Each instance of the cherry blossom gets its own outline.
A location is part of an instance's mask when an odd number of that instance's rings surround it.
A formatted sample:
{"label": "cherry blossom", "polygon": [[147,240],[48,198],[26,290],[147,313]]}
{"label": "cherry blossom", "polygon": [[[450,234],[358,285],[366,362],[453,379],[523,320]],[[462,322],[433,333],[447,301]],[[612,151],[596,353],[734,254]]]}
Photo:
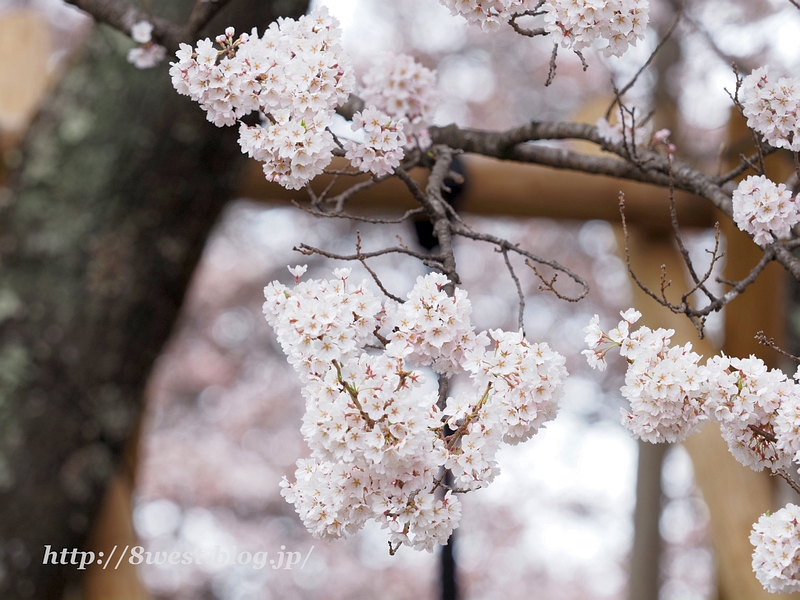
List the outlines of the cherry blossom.
{"label": "cherry blossom", "polygon": [[130,33],[132,39],[140,44],[139,46],[131,49],[127,55],[127,61],[140,69],[150,68],[154,67],[164,60],[166,53],[166,48],[152,42],[152,37],[153,25],[147,21],[143,20],[137,22],[131,26]]}
{"label": "cherry blossom", "polygon": [[515,14],[528,10],[534,10],[539,2],[533,0],[440,0],[442,4],[448,8],[452,14],[464,17],[468,23],[478,25],[485,31],[497,30],[501,24]]}
{"label": "cherry blossom", "polygon": [[708,360],[708,394],[705,404],[706,411],[713,419],[719,421],[722,435],[727,442],[731,453],[739,462],[757,471],[767,468],[777,470],[790,464],[792,457],[783,452],[773,440],[778,410],[786,397],[797,396],[800,389],[779,370],[768,368],[761,359],[752,356],[746,359],[730,358],[723,355]]}
{"label": "cherry blossom", "polygon": [[798,107],[800,100],[800,83],[797,78],[780,77],[776,79],[770,76],[768,67],[763,67],[754,71],[742,80],[739,96],[744,115],[747,119],[747,125],[762,135],[764,140],[774,147],[785,148],[795,151],[800,151],[800,125]]}
{"label": "cherry blossom", "polygon": [[432,123],[434,114],[439,102],[439,95],[436,85],[436,73],[416,62],[411,56],[403,54],[391,54],[384,57],[382,61],[372,67],[364,77],[362,95],[366,104],[371,105],[397,120],[402,120],[409,133],[418,133]]}
{"label": "cherry blossom", "polygon": [[754,526],[749,538],[755,548],[752,561],[752,566],[758,579],[767,591],[775,593],[782,592],[790,593],[800,591],[800,511],[800,507],[790,504],[770,515],[762,515]]}
{"label": "cherry blossom", "polygon": [[621,355],[627,359],[628,367],[621,393],[630,403],[630,412],[622,410],[622,423],[637,438],[652,442],[680,442],[697,429],[706,418],[702,405],[705,389],[705,372],[698,364],[701,357],[691,350],[691,344],[671,347],[670,342],[673,330],[640,328],[630,333],[630,326],[640,318],[638,311],[631,309],[621,313],[622,319],[614,329],[605,334],[599,326],[599,319],[596,315],[585,330],[590,349],[583,352],[594,368],[605,368],[605,353],[618,346]]}
{"label": "cherry blossom", "polygon": [[598,39],[604,39],[608,44],[602,49],[605,56],[622,56],[629,46],[636,46],[638,40],[643,39],[649,18],[649,4],[647,0],[609,0],[601,2],[594,0],[549,0],[544,3],[546,30],[562,46],[579,52],[590,46]]}
{"label": "cherry blossom", "polygon": [[131,27],[131,36],[133,40],[141,44],[143,44],[151,41],[151,36],[153,28],[153,25],[147,21],[139,21]]}
{"label": "cherry blossom", "polygon": [[[452,297],[443,290],[449,279],[438,272],[418,278],[406,302],[381,304],[365,285],[349,283],[350,269],[337,269],[332,280],[299,281],[306,268],[299,266],[288,269],[296,279],[293,289],[274,281],[265,288],[264,312],[288,358],[303,380],[306,411],[301,430],[311,450],[311,458],[298,461],[294,483],[284,479],[282,495],[295,506],[307,529],[316,536],[328,540],[355,532],[372,518],[388,530],[392,549],[401,544],[431,551],[435,544],[445,544],[460,518],[460,502],[453,493],[487,486],[498,473],[495,456],[502,443],[525,441],[556,415],[567,374],[563,358],[543,343],[528,343],[519,332],[490,331],[476,334],[470,321],[471,305],[464,290],[456,288]],[[460,399],[446,398],[444,411],[439,409],[439,393],[423,392],[424,375],[414,368],[428,365],[440,374],[470,373],[473,390]],[[455,488],[449,489],[444,482],[445,469],[452,471]]]}
{"label": "cherry blossom", "polygon": [[328,130],[335,107],[345,101],[354,87],[355,80],[346,57],[341,50],[338,23],[323,6],[299,19],[278,19],[259,37],[256,31],[236,37],[232,27],[216,38],[219,50],[209,38],[198,41],[195,48],[183,43],[170,70],[174,87],[179,93],[190,96],[206,111],[208,120],[219,126],[230,126],[249,113],[259,111],[263,122],[255,125],[240,124],[240,144],[244,153],[264,163],[265,177],[290,189],[298,189],[320,173],[330,162],[336,143]]}
{"label": "cherry blossom", "polygon": [[780,239],[789,237],[792,227],[800,221],[800,207],[797,200],[784,184],[776,184],[764,176],[749,176],[739,184],[732,197],[734,221],[740,229],[754,236],[754,241],[763,246]]}
{"label": "cherry blossom", "polygon": [[406,142],[402,122],[393,121],[391,117],[371,106],[354,115],[352,129],[356,131],[363,129],[365,141],[361,143],[350,141],[345,141],[346,157],[356,167],[365,172],[371,172],[378,177],[392,173],[397,166],[399,166],[404,154],[402,149]]}
{"label": "cherry blossom", "polygon": [[166,50],[163,46],[150,42],[134,48],[128,51],[127,58],[128,62],[141,69],[152,68],[156,66],[162,62],[166,56]]}

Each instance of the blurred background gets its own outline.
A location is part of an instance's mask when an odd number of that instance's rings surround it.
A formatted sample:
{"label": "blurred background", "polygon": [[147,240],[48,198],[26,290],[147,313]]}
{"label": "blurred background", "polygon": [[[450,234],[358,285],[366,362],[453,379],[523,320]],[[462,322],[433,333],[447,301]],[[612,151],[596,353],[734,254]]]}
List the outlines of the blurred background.
{"label": "blurred background", "polygon": [[[384,533],[376,526],[333,544],[314,540],[279,493],[279,482],[308,451],[299,432],[303,407],[297,381],[262,316],[263,288],[270,280],[290,281],[286,265],[309,263],[308,278],[327,277],[338,263],[300,256],[292,247],[302,242],[334,252],[351,253],[359,230],[367,248],[419,243],[414,227],[319,220],[288,205],[289,193],[265,184],[257,165],[226,166],[233,158],[190,163],[180,151],[215,133],[211,124],[182,122],[183,112],[200,110],[185,103],[146,123],[125,114],[125,102],[157,114],[170,91],[163,91],[168,65],[140,73],[123,60],[132,43],[56,0],[0,0],[0,44],[7,59],[0,68],[0,123],[3,283],[0,287],[0,336],[43,340],[48,349],[30,353],[35,375],[8,384],[20,402],[6,401],[8,414],[22,414],[0,456],[1,583],[8,596],[100,599],[441,598],[440,556],[407,550],[389,557]],[[735,482],[734,493],[713,486],[729,477],[719,462],[698,463],[698,456],[726,458],[713,446],[656,448],[636,443],[619,424],[624,365],[616,359],[604,374],[589,370],[582,357],[584,327],[594,313],[609,327],[632,304],[644,312],[647,325],[678,328],[677,341],[697,340],[692,328],[644,302],[628,276],[615,199],[620,188],[628,193],[636,269],[656,278],[660,264],[668,263],[677,290],[684,275],[670,239],[666,191],[467,157],[463,213],[474,228],[523,243],[529,251],[560,262],[590,281],[591,296],[574,306],[541,291],[533,272],[516,264],[527,300],[524,317],[528,338],[546,342],[567,357],[570,376],[560,417],[527,443],[504,449],[498,457],[502,473],[489,488],[467,495],[454,547],[460,598],[493,598],[689,600],[763,597],[750,571],[747,532],[759,513],[779,506],[789,494],[766,477]],[[532,119],[596,121],[611,103],[612,81],[621,86],[638,70],[682,9],[676,2],[654,2],[647,39],[620,60],[588,52],[589,71],[570,53],[561,52],[555,82],[545,89],[551,47],[547,41],[470,28],[434,0],[327,0],[326,4],[344,27],[344,45],[361,75],[384,52],[406,52],[438,71],[443,100],[435,123],[501,130]],[[786,1],[689,0],[675,34],[629,95],[630,102],[671,130],[680,156],[713,174],[751,140],[731,113],[732,61],[745,73],[764,64],[787,76],[797,70],[800,13]],[[108,552],[113,545],[140,544],[149,552],[195,551],[298,551],[309,557],[303,569],[253,569],[251,565],[148,565],[115,571],[92,567],[82,579],[51,566],[32,570],[42,555],[38,540]],[[792,288],[773,271],[750,294],[758,300],[710,320],[704,355],[724,346],[730,354],[764,353],[749,339],[761,328],[788,346]],[[72,431],[73,446],[39,444],[36,452],[67,457],[49,470],[68,497],[63,503],[42,500],[59,491],[30,492],[51,526],[29,540],[12,523],[23,494],[20,455],[57,401],[70,416],[70,396],[81,409],[74,426],[54,425],[51,432]],[[501,256],[486,245],[460,241],[456,255],[477,328],[516,328],[518,298]],[[713,239],[714,214],[686,197],[683,233],[701,272]],[[407,258],[382,257],[370,263],[390,291],[403,297],[426,267]],[[24,293],[23,273],[47,269],[54,256],[61,273],[81,281],[66,300],[43,273]],[[756,260],[734,231],[725,231],[727,270],[748,269]],[[406,206],[397,188],[381,188],[362,203],[377,215]],[[100,370],[79,365],[98,361],[85,347],[114,336],[117,362]],[[206,197],[185,181],[201,166],[217,188]],[[35,379],[55,362],[71,383]],[[200,205],[203,224],[186,226],[180,219]],[[127,169],[109,189],[98,183],[98,172],[115,179],[121,163]],[[98,317],[66,307],[103,305]],[[160,194],[189,198],[180,204],[151,200]],[[25,293],[44,299],[38,319]],[[140,323],[161,322],[145,342]],[[73,211],[71,203],[92,195],[94,203]],[[159,150],[162,138],[172,139],[174,155]],[[359,265],[352,265],[354,281],[370,277]],[[94,108],[111,99],[121,112]],[[160,185],[179,170],[181,184]],[[779,156],[772,168],[787,172]],[[104,155],[117,143],[113,161]],[[66,219],[75,231],[61,233]]]}

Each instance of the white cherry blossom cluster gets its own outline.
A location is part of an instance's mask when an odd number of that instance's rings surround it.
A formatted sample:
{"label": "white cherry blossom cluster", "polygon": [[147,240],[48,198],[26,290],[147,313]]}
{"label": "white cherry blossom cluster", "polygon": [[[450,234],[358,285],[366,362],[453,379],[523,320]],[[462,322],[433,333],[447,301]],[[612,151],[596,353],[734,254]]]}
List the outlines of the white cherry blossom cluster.
{"label": "white cherry blossom cluster", "polygon": [[622,411],[622,422],[636,438],[655,443],[681,441],[697,429],[705,417],[702,410],[702,396],[705,390],[703,368],[698,365],[701,356],[691,351],[691,345],[669,347],[674,330],[639,328],[631,333],[630,328],[642,315],[637,311],[630,309],[620,314],[623,318],[616,327],[607,334],[600,329],[598,316],[594,316],[586,330],[586,341],[591,349],[583,351],[592,367],[605,369],[605,354],[616,346],[629,363],[622,394],[630,403],[630,412]]}
{"label": "white cherry blossom cluster", "polygon": [[388,320],[393,326],[386,349],[390,354],[401,357],[421,366],[429,365],[438,373],[449,375],[462,371],[467,352],[475,351],[489,342],[485,333],[476,335],[469,317],[473,309],[465,291],[457,287],[452,297],[448,296],[443,288],[447,281],[443,274],[433,274],[419,280],[408,296],[408,300],[402,304],[387,307]]}
{"label": "white cherry blossom cluster", "polygon": [[359,143],[348,140],[343,143],[346,150],[345,157],[356,167],[365,172],[370,172],[379,177],[393,172],[400,163],[404,155],[403,148],[406,143],[406,137],[403,131],[403,123],[378,110],[373,105],[362,111],[354,114],[352,128],[355,132],[363,128],[364,136],[364,143]]}
{"label": "white cherry blossom cluster", "polygon": [[742,359],[719,356],[712,357],[701,367],[699,355],[691,351],[691,345],[670,347],[673,330],[641,328],[631,332],[630,327],[641,315],[631,309],[622,313],[623,320],[607,334],[599,327],[599,319],[596,315],[585,330],[589,350],[583,351],[592,367],[604,369],[606,353],[615,347],[628,362],[625,385],[622,389],[623,396],[631,402],[631,413],[623,411],[623,423],[638,438],[653,442],[680,441],[692,433],[708,418],[717,422],[733,456],[741,463],[758,471],[766,467],[777,470],[790,464],[800,448],[800,440],[794,435],[800,428],[800,386],[778,369],[769,369],[760,359],[753,357]]}
{"label": "white cherry blossom cluster", "polygon": [[761,134],[766,142],[775,147],[789,149],[796,152],[800,150],[800,79],[783,77],[778,78],[770,77],[767,66],[754,71],[743,79],[739,92],[739,97],[748,126]]}
{"label": "white cherry blossom cluster", "polygon": [[763,246],[774,242],[776,238],[780,239],[789,237],[793,226],[800,222],[800,203],[783,184],[777,184],[763,176],[749,176],[739,184],[732,197],[733,217],[736,224],[740,229],[754,236],[754,242]]}
{"label": "white cherry blossom cluster", "polygon": [[[623,412],[623,423],[636,437],[652,442],[680,442],[708,419],[716,421],[732,455],[741,463],[759,472],[765,468],[781,473],[794,462],[800,463],[800,368],[792,380],[779,370],[768,368],[763,361],[753,356],[743,359],[720,356],[711,357],[703,367],[699,365],[700,356],[692,352],[690,345],[669,347],[672,330],[640,328],[631,332],[630,327],[641,315],[632,309],[622,313],[623,320],[608,334],[601,329],[596,315],[585,329],[589,350],[583,351],[593,367],[605,369],[605,355],[616,347],[629,363],[623,394],[631,403],[631,413]],[[752,565],[760,582],[770,592],[800,592],[800,507],[790,504],[773,515],[763,515],[754,526],[750,539],[755,548]]]}
{"label": "white cherry blossom cluster", "polygon": [[[793,458],[794,462],[800,464],[800,394],[788,394],[784,393],[781,398],[780,407],[772,419],[772,424],[777,441],[776,445],[783,452]],[[794,377],[795,381],[800,382],[800,367]]]}
{"label": "white cherry blossom cluster", "polygon": [[152,35],[153,25],[146,20],[136,22],[132,27],[130,32],[131,38],[140,45],[131,49],[127,55],[127,61],[140,69],[152,68],[162,62],[166,56],[166,48],[152,41]]}
{"label": "white cherry blossom cluster", "polygon": [[431,124],[440,99],[436,84],[436,72],[425,67],[406,54],[391,54],[384,57],[382,61],[371,68],[363,78],[363,89],[361,94],[367,106],[371,105],[397,120],[402,120],[409,133],[418,133]]}
{"label": "white cherry blossom cluster", "polygon": [[800,591],[800,507],[793,504],[790,504],[770,515],[762,515],[754,526],[750,536],[750,541],[755,548],[752,560],[752,567],[758,579],[767,591],[774,593],[784,592],[788,593]]}
{"label": "white cherry blossom cluster", "polygon": [[195,48],[182,43],[170,71],[174,87],[179,93],[190,96],[206,111],[208,120],[219,126],[233,125],[242,117],[256,110],[261,114],[263,125],[240,125],[240,142],[243,152],[263,162],[266,178],[291,189],[299,189],[329,164],[335,144],[332,134],[327,130],[336,106],[345,101],[354,87],[354,77],[340,45],[340,31],[337,23],[324,6],[299,19],[278,19],[259,37],[256,31],[236,37],[232,27],[216,38],[219,50],[210,39],[200,40]]}
{"label": "white cherry blossom cluster", "polygon": [[[774,470],[790,465],[793,456],[782,451],[781,447],[787,447],[787,441],[774,441],[776,432],[775,421],[779,410],[785,399],[792,398],[796,401],[800,392],[800,387],[778,369],[769,369],[762,360],[752,356],[746,359],[732,358],[723,355],[710,358],[707,363],[708,391],[705,403],[706,413],[720,423],[720,430],[733,456],[741,463],[757,471],[767,468]],[[797,443],[793,440],[789,445]]]}
{"label": "white cherry blossom cluster", "polygon": [[479,25],[485,31],[492,31],[498,29],[502,23],[508,21],[513,15],[529,10],[534,10],[539,3],[535,0],[439,0],[442,4],[448,8],[453,15],[459,15],[465,18],[469,24]]}
{"label": "white cherry blossom cluster", "polygon": [[638,40],[643,39],[649,18],[649,0],[547,0],[544,4],[546,31],[562,46],[579,52],[590,46],[598,39],[604,39],[607,43],[603,50],[605,56],[622,56],[630,45],[635,46]]}
{"label": "white cherry blossom cluster", "polygon": [[515,444],[528,439],[538,431],[543,424],[556,416],[559,401],[563,394],[563,383],[567,375],[564,358],[553,351],[545,343],[529,344],[519,332],[506,332],[494,330],[490,332],[493,343],[488,350],[481,348],[468,352],[464,366],[473,379],[473,392],[457,398],[448,398],[444,414],[453,433],[447,441],[448,453],[444,458],[444,466],[452,472],[455,486],[462,490],[478,489],[489,484],[498,472],[495,456],[502,443]]}
{"label": "white cherry blossom cluster", "polygon": [[266,286],[264,291],[266,299],[263,309],[267,322],[275,329],[278,340],[292,365],[304,381],[323,377],[330,369],[332,360],[347,361],[358,356],[362,348],[370,341],[379,322],[376,316],[382,307],[380,302],[366,285],[354,285],[347,282],[351,269],[336,269],[332,281],[320,280],[298,281],[307,268],[299,266],[289,270],[296,277],[296,285],[291,289],[275,281]]}
{"label": "white cherry blossom cluster", "polygon": [[[457,492],[486,486],[498,471],[493,458],[502,440],[517,442],[534,434],[545,422],[555,416],[566,373],[564,359],[545,344],[530,344],[518,333],[491,331],[493,345],[485,349],[490,337],[484,332],[476,335],[468,317],[472,309],[464,291],[457,289],[451,298],[443,291],[448,279],[439,273],[419,278],[405,303],[383,307],[365,286],[348,283],[349,269],[337,269],[331,281],[298,281],[305,268],[294,267],[295,285],[292,289],[275,281],[266,288],[265,312],[292,364],[302,377],[306,409],[301,430],[311,449],[311,458],[298,461],[295,483],[284,480],[282,495],[295,506],[309,532],[326,540],[352,533],[372,518],[389,530],[392,549],[403,543],[417,549],[432,550],[436,543],[445,544],[460,518],[460,502],[451,489],[442,494],[445,469],[452,469]],[[412,367],[430,364],[439,373],[469,372],[473,381],[473,394],[458,401],[447,397],[444,413],[438,409],[438,393],[422,392],[423,376]]]}

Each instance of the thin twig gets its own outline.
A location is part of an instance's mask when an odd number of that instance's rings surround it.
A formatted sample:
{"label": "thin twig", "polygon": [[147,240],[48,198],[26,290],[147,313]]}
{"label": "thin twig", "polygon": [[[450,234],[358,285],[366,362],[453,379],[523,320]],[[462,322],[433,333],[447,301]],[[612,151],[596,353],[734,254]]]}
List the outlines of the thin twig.
{"label": "thin twig", "polygon": [[361,240],[360,231],[357,231],[356,251],[360,261],[363,266],[369,273],[381,291],[389,298],[399,303],[403,303],[402,299],[390,293],[384,286],[375,272],[367,265],[366,258],[361,251]]}
{"label": "thin twig", "polygon": [[685,264],[694,284],[688,291],[681,295],[681,305],[688,305],[688,299],[694,292],[699,290],[703,292],[710,301],[714,301],[716,298],[708,289],[705,284],[710,278],[717,263],[724,255],[719,253],[719,224],[715,224],[715,243],[713,251],[711,253],[711,259],[709,267],[703,277],[698,277],[692,260],[690,256],[689,252],[684,243],[677,215],[677,211],[674,192],[675,192],[671,166],[672,159],[668,157],[668,162],[670,166],[670,172],[669,201],[671,225],[673,229],[674,236]]}
{"label": "thin twig", "polygon": [[690,307],[684,296],[680,305],[672,304],[666,297],[666,290],[670,284],[666,277],[666,267],[662,265],[660,296],[654,292],[639,279],[632,267],[630,258],[629,235],[625,213],[624,193],[620,193],[620,209],[625,245],[626,265],[630,275],[639,288],[660,304],[671,310],[674,314],[685,314],[696,327],[700,338],[704,337],[704,329],[705,318],[710,314],[719,310],[739,295],[752,283],[771,261],[775,259],[780,251],[788,251],[784,246],[778,243],[769,245],[763,249],[764,254],[760,260],[751,270],[747,277],[737,282],[730,282],[717,278],[717,282],[732,286],[731,290],[719,297],[715,297],[708,292],[710,302],[701,309]]}
{"label": "thin twig", "polygon": [[[514,270],[509,257],[507,248],[500,248],[500,251],[503,255],[504,260],[508,270],[515,284],[519,299],[518,320],[518,327],[522,332],[524,338],[525,336],[524,321],[523,319],[525,306],[525,299],[520,282]],[[533,271],[536,272],[535,266]]]}
{"label": "thin twig", "polygon": [[306,256],[318,255],[333,259],[347,261],[360,261],[364,258],[371,258],[385,255],[393,253],[405,254],[417,258],[426,262],[438,262],[442,259],[441,255],[436,255],[426,254],[399,247],[392,247],[386,248],[376,251],[351,255],[343,255],[330,252],[303,243],[292,249]]}
{"label": "thin twig", "polygon": [[787,352],[782,349],[775,343],[774,338],[767,338],[763,331],[758,331],[755,337],[758,340],[759,344],[766,346],[774,350],[780,354],[796,362],[800,363],[800,357],[791,354]]}
{"label": "thin twig", "polygon": [[[453,223],[453,234],[470,239],[487,242],[496,245],[500,249],[516,253],[528,259],[532,262],[549,266],[555,270],[563,273],[581,286],[582,290],[580,294],[576,296],[565,296],[553,289],[545,288],[554,293],[560,298],[572,302],[576,302],[588,295],[589,287],[584,279],[556,261],[545,259],[523,249],[502,238],[488,234],[476,232],[470,229],[463,227],[457,223]],[[545,285],[547,282],[543,277],[539,276]],[[535,270],[535,266],[529,263],[529,266]]]}
{"label": "thin twig", "polygon": [[556,73],[557,64],[558,44],[554,44],[550,59],[548,75],[547,79],[545,83],[545,87],[549,87],[554,80]]}
{"label": "thin twig", "polygon": [[759,172],[759,168],[755,164],[760,155],[765,156],[770,155],[779,149],[762,143],[760,150],[761,154],[756,153],[748,157],[741,155],[739,164],[728,172],[712,178],[717,185],[721,185],[738,177],[749,169]]}
{"label": "thin twig", "polygon": [[[789,472],[785,467],[780,467],[777,471],[773,471],[772,476],[778,476],[784,479],[796,493],[800,494],[800,486],[793,478]],[[793,0],[789,0],[792,1],[794,4]]]}
{"label": "thin twig", "polygon": [[[631,89],[643,72],[651,63],[659,51],[671,37],[682,17],[687,0],[683,0],[678,10],[675,20],[669,29],[645,62],[629,82],[619,91],[618,96],[622,96]],[[611,109],[610,108],[607,114],[610,114]]]}
{"label": "thin twig", "polygon": [[368,217],[342,212],[317,210],[303,205],[293,200],[290,202],[298,208],[316,217],[331,218],[341,218],[356,221],[377,224],[394,224],[401,223],[414,216],[424,213],[424,209],[420,208],[408,209],[402,216],[395,218]]}

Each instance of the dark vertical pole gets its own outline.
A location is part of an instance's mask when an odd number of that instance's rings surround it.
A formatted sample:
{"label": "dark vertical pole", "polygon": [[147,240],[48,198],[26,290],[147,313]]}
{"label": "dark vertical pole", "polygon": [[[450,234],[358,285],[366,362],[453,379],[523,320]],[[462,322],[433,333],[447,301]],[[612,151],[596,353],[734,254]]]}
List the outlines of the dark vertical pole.
{"label": "dark vertical pole", "polygon": [[[441,591],[441,600],[458,600],[459,596],[457,581],[456,564],[454,555],[456,539],[456,530],[451,535],[447,545],[442,547],[440,555]],[[452,474],[448,471],[445,477],[445,482],[449,487],[452,483]]]}
{"label": "dark vertical pole", "polygon": [[637,482],[637,499],[634,517],[634,537],[631,560],[631,575],[629,581],[629,592],[628,596],[630,600],[658,600],[660,584],[659,578],[661,550],[661,540],[659,528],[659,520],[662,498],[661,475],[664,456],[669,444],[653,444],[639,440],[638,445],[639,450]]}

